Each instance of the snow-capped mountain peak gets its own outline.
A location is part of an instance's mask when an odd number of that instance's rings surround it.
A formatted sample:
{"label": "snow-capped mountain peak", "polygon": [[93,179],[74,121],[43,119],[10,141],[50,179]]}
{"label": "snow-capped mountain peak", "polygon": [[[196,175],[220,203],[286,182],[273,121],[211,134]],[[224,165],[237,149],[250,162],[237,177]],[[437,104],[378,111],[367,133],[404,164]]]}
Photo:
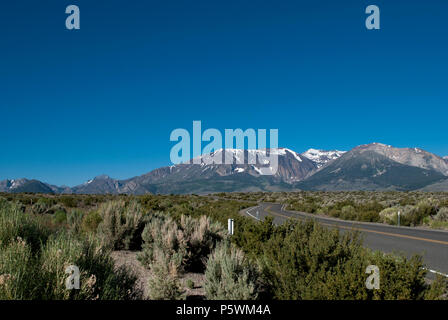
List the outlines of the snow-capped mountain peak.
{"label": "snow-capped mountain peak", "polygon": [[13,179],[9,180],[8,189],[12,190],[21,186],[30,180],[23,178],[21,179]]}
{"label": "snow-capped mountain peak", "polygon": [[314,162],[315,162],[318,168],[322,167],[324,165],[330,161],[334,160],[338,158],[343,155],[347,151],[332,150],[330,151],[315,149],[312,148],[301,154],[304,156]]}
{"label": "snow-capped mountain peak", "polygon": [[[284,148],[250,149],[244,149],[222,148],[212,152],[204,154],[175,167],[183,171],[185,166],[192,165],[189,174],[193,172],[195,166],[201,168],[201,175],[208,174],[215,172],[221,176],[227,176],[235,174],[247,174],[258,177],[258,176],[265,175],[276,177],[284,181],[289,183],[302,180],[317,168],[315,163],[298,153],[290,149]],[[278,157],[274,160],[274,156]]]}

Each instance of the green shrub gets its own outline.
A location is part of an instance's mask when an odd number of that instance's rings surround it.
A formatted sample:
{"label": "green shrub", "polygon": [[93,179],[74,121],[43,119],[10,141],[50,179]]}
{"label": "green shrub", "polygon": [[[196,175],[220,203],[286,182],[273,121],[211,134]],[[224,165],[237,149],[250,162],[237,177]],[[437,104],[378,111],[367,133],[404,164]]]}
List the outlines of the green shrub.
{"label": "green shrub", "polygon": [[81,228],[84,232],[89,233],[96,233],[99,225],[100,224],[102,220],[101,216],[98,211],[99,210],[93,210],[84,215],[83,220],[82,218]]}
{"label": "green shrub", "polygon": [[223,241],[217,247],[213,253],[209,257],[205,274],[205,281],[204,286],[206,294],[206,298],[210,300],[252,300],[257,298],[258,294],[258,273],[256,269],[245,257],[243,251],[233,246],[227,241]]}
{"label": "green shrub", "polygon": [[434,281],[428,290],[426,290],[424,297],[425,300],[446,300],[447,296],[448,281],[445,276],[440,275],[436,275],[436,277]]}
{"label": "green shrub", "polygon": [[275,228],[273,224],[273,217],[267,216],[261,222],[257,222],[252,219],[247,218],[241,216],[235,217],[235,224],[237,227],[234,234],[231,238],[232,242],[242,249],[249,257],[254,260],[258,258],[263,252],[265,244],[273,235]]}
{"label": "green shrub", "polygon": [[154,250],[158,249],[164,252],[164,254],[172,260],[179,272],[186,271],[184,270],[202,272],[205,268],[205,262],[207,257],[214,248],[218,242],[226,237],[226,231],[222,228],[220,224],[212,222],[208,217],[202,216],[198,219],[185,216],[181,216],[179,224],[171,217],[158,213],[153,213],[148,218],[149,222],[146,225],[142,234],[143,243],[142,248],[142,252],[139,257],[140,261],[145,265],[148,266],[152,263]]}
{"label": "green shrub", "polygon": [[[394,256],[377,252],[368,258],[368,264],[377,265],[380,271],[380,286],[379,290],[372,290],[373,295],[372,299],[379,300],[422,300],[429,289],[425,282],[426,271],[423,269],[423,265],[421,257],[415,256],[409,259],[404,256],[398,255]],[[444,292],[441,290],[440,295]]]}
{"label": "green shrub", "polygon": [[390,207],[392,208],[387,208],[382,210],[379,214],[380,216],[381,222],[387,223],[393,225],[397,224],[398,211],[400,210],[400,207]]}
{"label": "green shrub", "polygon": [[61,196],[59,199],[59,200],[64,206],[69,208],[73,208],[77,207],[78,202],[76,198],[72,196]]}
{"label": "green shrub", "polygon": [[174,261],[172,256],[167,255],[163,250],[156,248],[153,253],[153,260],[151,264],[151,275],[148,281],[148,295],[150,299],[157,300],[178,300],[183,298],[183,294],[178,275],[178,270],[177,261]]}
{"label": "green shrub", "polygon": [[400,208],[401,213],[400,220],[401,225],[408,226],[413,226],[420,225],[425,217],[427,208],[426,206],[418,207],[410,205],[406,205],[406,206]]}
{"label": "green shrub", "polygon": [[[273,236],[265,245],[265,249],[261,262],[264,280],[268,285],[271,296],[278,299],[422,299],[428,296],[428,292],[439,297],[445,292],[446,286],[435,284],[430,286],[425,283],[424,279],[426,272],[420,259],[416,257],[409,259],[399,256],[386,255],[379,253],[373,253],[369,250],[362,247],[360,239],[356,233],[346,232],[340,235],[338,229],[327,229],[314,222],[309,222],[288,223],[278,228]],[[364,271],[368,265],[377,265],[380,270],[380,290],[367,290],[365,283],[367,276]]]}
{"label": "green shrub", "polygon": [[341,213],[340,210],[333,208],[331,208],[328,213],[330,213],[328,214],[332,217],[339,218]]}
{"label": "green shrub", "polygon": [[187,255],[186,246],[187,248],[185,237],[181,230],[179,230],[177,223],[171,218],[159,213],[152,213],[148,218],[149,221],[144,228],[142,235],[143,244],[142,245],[142,251],[138,258],[144,266],[151,267],[155,260],[155,252],[161,252],[160,256],[163,252],[163,258],[168,260],[175,266],[176,272],[180,272]]}
{"label": "green shrub", "polygon": [[437,221],[444,222],[448,222],[448,207],[442,207],[442,209],[441,207],[435,216],[434,215],[434,220]]}
{"label": "green shrub", "polygon": [[419,201],[417,204],[418,209],[423,217],[436,215],[436,214],[438,210],[438,204],[433,199],[429,198],[427,198],[427,199]]}
{"label": "green shrub", "polygon": [[144,225],[143,208],[135,201],[131,201],[128,205],[122,200],[117,200],[115,201],[110,201],[101,205],[98,211],[101,217],[101,222],[98,226],[98,235],[104,242],[106,244],[117,250],[124,249],[138,249],[141,245],[141,234]]}
{"label": "green shrub", "polygon": [[66,218],[66,221],[69,227],[70,232],[77,234],[81,232],[82,230],[82,223],[84,214],[83,212],[79,210],[73,209],[68,214]]}
{"label": "green shrub", "polygon": [[438,210],[437,214],[431,217],[425,217],[424,220],[425,225],[428,225],[433,228],[438,229],[448,229],[448,207],[443,207]]}
{"label": "green shrub", "polygon": [[190,271],[202,272],[205,268],[205,263],[208,256],[215,247],[217,243],[223,240],[227,235],[227,231],[218,223],[212,222],[211,219],[206,216],[202,216],[198,219],[194,219],[188,216],[181,216],[180,227],[184,235],[186,246],[187,256],[186,254],[185,268]]}
{"label": "green shrub", "polygon": [[56,211],[53,216],[53,218],[54,222],[58,224],[62,224],[67,222],[67,215],[65,211]]}
{"label": "green shrub", "polygon": [[[352,291],[353,281],[359,280],[363,275],[361,264],[355,260],[362,254],[361,245],[357,234],[345,233],[341,235],[337,229],[326,229],[315,222],[290,222],[279,228],[273,237],[266,243],[261,261],[263,269],[263,274],[273,297],[279,299],[319,299],[344,297],[346,291]],[[355,298],[365,297],[366,293],[363,286],[359,286],[360,292],[356,292]],[[344,279],[335,286],[333,277],[343,275]]]}
{"label": "green shrub", "polygon": [[53,200],[48,198],[42,197],[33,205],[32,206],[32,212],[37,214],[41,214],[45,213],[54,205],[54,201]]}
{"label": "green shrub", "polygon": [[347,205],[343,207],[342,208],[340,217],[345,220],[355,220],[357,217],[355,209],[352,205]]}
{"label": "green shrub", "polygon": [[378,212],[374,210],[370,210],[366,211],[361,211],[359,215],[359,221],[373,222],[377,222],[380,221],[380,217]]}

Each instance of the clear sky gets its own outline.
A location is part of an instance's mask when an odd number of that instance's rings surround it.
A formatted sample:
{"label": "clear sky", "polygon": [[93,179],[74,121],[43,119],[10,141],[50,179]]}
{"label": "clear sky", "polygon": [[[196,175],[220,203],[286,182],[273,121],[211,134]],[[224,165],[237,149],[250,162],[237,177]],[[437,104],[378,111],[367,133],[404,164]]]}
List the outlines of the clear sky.
{"label": "clear sky", "polygon": [[[73,186],[102,173],[121,179],[139,175],[161,166],[170,165],[170,150],[174,143],[169,141],[170,132],[177,127],[192,130],[192,120],[201,120],[203,128],[279,129],[279,145],[300,152],[313,148],[346,150],[363,143],[381,142],[399,147],[419,147],[443,156],[448,154],[448,24],[447,20],[448,2],[444,0],[413,1],[345,0],[308,1],[264,0],[188,0],[182,1],[54,0],[2,1],[0,5],[0,142],[0,179],[28,177],[55,184]],[[81,30],[70,31],[65,28],[65,7],[71,4],[79,5],[81,13]],[[381,11],[381,31],[365,29],[365,8],[370,4],[378,5]]]}

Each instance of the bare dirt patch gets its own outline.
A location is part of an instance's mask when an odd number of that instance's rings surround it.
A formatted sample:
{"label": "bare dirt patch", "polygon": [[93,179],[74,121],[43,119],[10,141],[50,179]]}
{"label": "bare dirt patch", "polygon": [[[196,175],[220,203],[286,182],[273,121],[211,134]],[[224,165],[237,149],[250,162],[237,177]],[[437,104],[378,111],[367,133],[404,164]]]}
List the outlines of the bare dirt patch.
{"label": "bare dirt patch", "polygon": [[111,255],[117,267],[124,266],[136,275],[138,279],[136,285],[138,290],[142,290],[144,299],[148,299],[147,290],[148,279],[149,279],[151,273],[148,269],[144,268],[141,264],[137,259],[138,252],[132,251],[114,251]]}

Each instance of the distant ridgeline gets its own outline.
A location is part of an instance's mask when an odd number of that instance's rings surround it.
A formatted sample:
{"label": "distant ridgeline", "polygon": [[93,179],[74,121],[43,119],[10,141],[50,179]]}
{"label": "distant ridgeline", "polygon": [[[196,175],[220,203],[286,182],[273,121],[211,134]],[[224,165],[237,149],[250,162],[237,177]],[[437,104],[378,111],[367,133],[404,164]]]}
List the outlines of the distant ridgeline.
{"label": "distant ridgeline", "polygon": [[[251,164],[247,162],[248,154],[262,152],[257,150],[221,149],[201,156],[193,162],[159,168],[140,176],[125,180],[116,180],[105,175],[99,176],[81,185],[73,187],[60,187],[34,180],[25,179],[0,181],[0,192],[68,193],[81,194],[143,194],[147,193],[176,194],[190,193],[201,194],[220,192],[290,191],[299,190],[392,190],[405,191],[412,190],[435,191],[448,191],[448,157],[443,158],[418,148],[398,148],[378,143],[359,146],[347,152],[335,150],[329,151],[311,149],[301,154],[285,148],[277,148],[268,150],[278,155],[278,171],[273,175],[261,175],[262,163]],[[207,164],[205,160],[212,155],[216,157],[232,157],[241,160],[230,164]],[[245,159],[242,164],[241,158]]]}

